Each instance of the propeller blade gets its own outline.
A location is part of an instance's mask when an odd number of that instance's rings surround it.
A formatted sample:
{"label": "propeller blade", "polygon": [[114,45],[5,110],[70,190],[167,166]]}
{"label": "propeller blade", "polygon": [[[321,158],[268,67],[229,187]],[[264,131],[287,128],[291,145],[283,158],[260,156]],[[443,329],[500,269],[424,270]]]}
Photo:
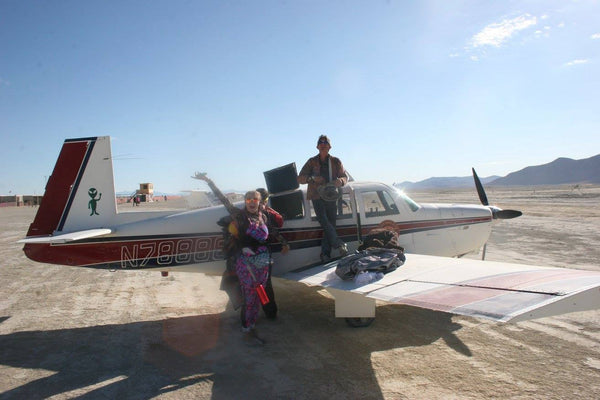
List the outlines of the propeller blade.
{"label": "propeller blade", "polygon": [[517,210],[494,210],[493,213],[493,218],[496,219],[510,219],[518,217],[522,215],[522,212]]}
{"label": "propeller blade", "polygon": [[480,200],[483,205],[487,206],[489,205],[487,197],[484,189],[482,184],[475,171],[472,167],[473,176],[478,195]]}
{"label": "propeller blade", "polygon": [[[522,215],[522,211],[512,210],[502,210],[495,207],[489,207],[492,209],[493,219],[510,219],[518,217]],[[482,184],[474,168],[472,168],[473,177],[479,198],[483,206],[489,206],[488,199]]]}
{"label": "propeller blade", "polygon": [[[479,198],[482,205],[486,206],[491,209],[493,219],[510,219],[518,217],[522,215],[522,212],[517,210],[503,210],[493,206],[489,206],[488,199],[482,184],[474,168],[472,168],[473,177]],[[487,242],[483,245],[482,258],[480,259],[485,260],[486,253],[487,247]]]}

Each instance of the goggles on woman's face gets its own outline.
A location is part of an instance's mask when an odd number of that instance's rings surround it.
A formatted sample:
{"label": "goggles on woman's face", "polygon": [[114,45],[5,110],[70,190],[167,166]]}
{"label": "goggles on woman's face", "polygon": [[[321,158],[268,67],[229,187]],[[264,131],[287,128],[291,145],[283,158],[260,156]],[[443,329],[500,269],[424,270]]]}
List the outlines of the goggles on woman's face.
{"label": "goggles on woman's face", "polygon": [[259,199],[253,198],[251,199],[245,199],[245,201],[247,204],[254,203],[259,203],[260,201]]}

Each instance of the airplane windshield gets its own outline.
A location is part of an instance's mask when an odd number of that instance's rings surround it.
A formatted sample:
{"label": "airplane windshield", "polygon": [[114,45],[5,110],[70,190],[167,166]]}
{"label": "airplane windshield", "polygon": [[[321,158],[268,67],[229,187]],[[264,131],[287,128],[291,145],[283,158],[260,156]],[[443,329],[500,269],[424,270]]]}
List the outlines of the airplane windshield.
{"label": "airplane windshield", "polygon": [[413,200],[401,190],[400,189],[396,189],[396,193],[400,199],[402,199],[408,206],[411,210],[411,211],[416,212],[420,207],[420,205]]}

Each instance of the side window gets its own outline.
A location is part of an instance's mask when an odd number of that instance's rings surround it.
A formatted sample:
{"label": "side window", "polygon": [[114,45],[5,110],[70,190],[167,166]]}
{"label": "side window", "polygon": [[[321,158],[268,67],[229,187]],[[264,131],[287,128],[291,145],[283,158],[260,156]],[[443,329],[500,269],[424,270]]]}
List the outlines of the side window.
{"label": "side window", "polygon": [[386,216],[400,213],[390,194],[385,191],[362,192],[362,198],[365,209],[365,217],[371,217]]}

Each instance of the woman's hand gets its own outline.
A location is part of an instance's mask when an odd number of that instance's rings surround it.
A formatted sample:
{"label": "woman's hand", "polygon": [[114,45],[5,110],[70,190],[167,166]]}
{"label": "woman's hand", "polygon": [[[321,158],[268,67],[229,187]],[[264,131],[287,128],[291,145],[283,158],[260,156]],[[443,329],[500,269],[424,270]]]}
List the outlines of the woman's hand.
{"label": "woman's hand", "polygon": [[207,173],[195,172],[195,174],[192,178],[200,180],[207,182],[211,181],[210,180],[207,176]]}
{"label": "woman's hand", "polygon": [[290,247],[288,243],[286,243],[282,245],[282,246],[281,254],[285,254],[284,255],[290,251]]}

